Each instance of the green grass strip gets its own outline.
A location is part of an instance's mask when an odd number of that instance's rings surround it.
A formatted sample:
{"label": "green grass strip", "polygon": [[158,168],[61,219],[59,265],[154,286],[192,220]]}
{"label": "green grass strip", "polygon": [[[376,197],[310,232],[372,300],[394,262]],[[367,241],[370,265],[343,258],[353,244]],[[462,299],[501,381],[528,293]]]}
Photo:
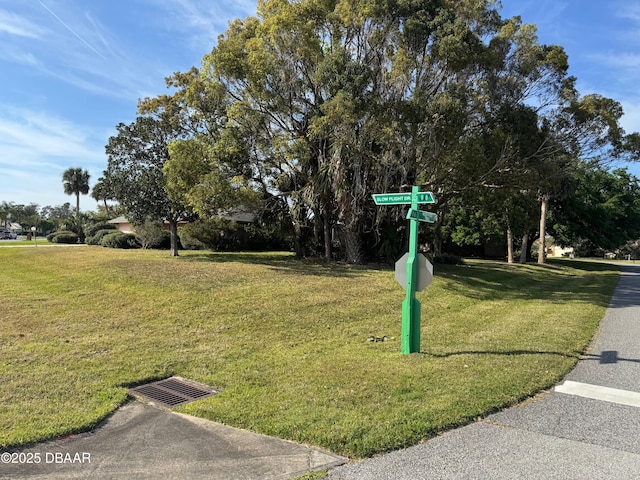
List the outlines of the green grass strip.
{"label": "green grass strip", "polygon": [[230,254],[188,251],[173,259],[166,252],[110,250],[99,247],[0,249],[0,303],[5,307],[0,336],[0,448],[23,445],[90,428],[127,400],[127,386],[177,374],[224,390],[219,395],[180,407],[182,412],[266,434],[323,447],[345,456],[361,457],[414,444],[427,437],[514,403],[554,384],[575,364],[597,329],[618,278],[618,266],[572,261],[543,266],[474,261],[465,266],[436,265],[433,284],[417,296],[422,303],[422,353],[400,355],[400,312],[404,293],[390,269],[299,261],[285,253]]}

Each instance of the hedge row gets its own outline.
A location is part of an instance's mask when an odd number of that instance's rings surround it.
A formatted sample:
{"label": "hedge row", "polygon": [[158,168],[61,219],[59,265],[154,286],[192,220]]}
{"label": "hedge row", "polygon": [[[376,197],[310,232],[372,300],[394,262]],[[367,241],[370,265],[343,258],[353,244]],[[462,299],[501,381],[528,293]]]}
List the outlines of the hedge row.
{"label": "hedge row", "polygon": [[128,249],[135,248],[141,248],[141,244],[138,238],[134,234],[121,232],[122,231],[117,231],[110,233],[108,233],[102,237],[100,244],[105,247],[114,248]]}
{"label": "hedge row", "polygon": [[67,230],[61,230],[63,231],[58,231],[51,234],[46,237],[48,241],[52,243],[67,244],[77,244],[79,240],[79,236],[75,233]]}

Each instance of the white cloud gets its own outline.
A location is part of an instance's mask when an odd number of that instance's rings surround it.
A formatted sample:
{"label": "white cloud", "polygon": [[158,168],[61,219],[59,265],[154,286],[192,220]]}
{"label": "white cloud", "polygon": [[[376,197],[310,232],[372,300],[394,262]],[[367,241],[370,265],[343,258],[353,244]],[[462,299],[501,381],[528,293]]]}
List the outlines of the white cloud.
{"label": "white cloud", "polygon": [[637,99],[622,100],[621,103],[623,107],[624,114],[621,120],[621,124],[627,133],[636,132],[640,132],[640,98],[635,98]]}
{"label": "white cloud", "polygon": [[163,78],[174,70],[163,65],[157,56],[150,56],[142,50],[136,38],[123,36],[121,31],[114,29],[116,24],[107,28],[90,9],[98,7],[90,3],[47,0],[15,5],[16,14],[0,9],[0,41],[3,31],[14,33],[0,43],[0,61],[30,67],[32,73],[54,78],[73,86],[97,95],[131,100],[134,107],[136,99],[151,91],[155,94],[164,87]]}
{"label": "white cloud", "polygon": [[0,79],[0,175],[3,185],[0,199],[19,203],[60,204],[70,200],[62,192],[61,175],[69,166],[89,169],[92,185],[101,176],[107,162],[104,147],[116,123],[134,120],[137,99],[166,92],[164,77],[194,65],[215,45],[217,36],[226,30],[229,19],[256,14],[256,0],[114,0],[110,2],[88,2],[81,0],[0,0],[0,68],[5,74]]}
{"label": "white cloud", "polygon": [[36,157],[84,158],[89,160],[97,155],[86,144],[92,134],[81,127],[70,122],[52,115],[26,110],[5,105],[1,107],[0,122],[0,144],[11,147],[23,147],[31,152],[31,156]]}
{"label": "white cloud", "polygon": [[601,53],[588,55],[589,58],[603,65],[610,67],[619,68],[627,70],[637,70],[640,66],[640,53],[620,52],[611,51],[607,53]]}
{"label": "white cloud", "polygon": [[33,67],[40,68],[40,63],[34,54],[30,52],[8,44],[0,44],[0,59],[8,62]]}
{"label": "white cloud", "polygon": [[[188,69],[192,65],[197,65],[204,54],[208,53],[215,44],[217,36],[226,30],[230,16],[245,17],[256,12],[256,0],[215,1],[187,0],[169,0],[161,2],[154,0],[134,0],[128,8],[129,13],[142,14],[138,32],[116,30],[111,18],[105,20],[109,26],[105,26],[100,16],[101,10],[93,3],[45,0],[14,7],[21,15],[0,9],[0,36],[3,30],[13,32],[9,42],[0,42],[0,60],[29,67],[43,76],[52,77],[93,94],[135,101],[139,98],[164,93],[164,78],[175,71]],[[159,27],[172,39],[167,44],[166,55],[158,55],[158,51],[150,51],[148,44],[139,41],[139,37],[146,34],[149,23]],[[136,2],[144,6],[139,10],[134,9]],[[190,50],[190,54],[185,56],[185,50]],[[133,24],[136,18],[128,18]]]}
{"label": "white cloud", "polygon": [[640,23],[640,3],[637,2],[633,3],[626,2],[624,3],[618,3],[616,6],[616,15],[621,18],[623,18]]}
{"label": "white cloud", "polygon": [[5,33],[16,36],[32,38],[39,38],[46,34],[47,30],[37,25],[20,15],[4,10],[0,10],[0,33]]}
{"label": "white cloud", "polygon": [[166,0],[160,4],[153,0],[144,0],[150,5],[161,7],[164,11],[158,13],[154,20],[163,28],[169,31],[180,32],[188,41],[191,47],[204,54],[210,51],[215,44],[217,36],[227,30],[229,19],[242,18],[256,14],[256,0],[228,0],[215,2],[198,0]]}
{"label": "white cloud", "polygon": [[104,154],[105,132],[84,127],[63,118],[46,113],[4,105],[0,105],[0,176],[3,186],[0,199],[25,204],[33,202],[42,205],[58,205],[67,202],[62,189],[61,178],[63,171],[71,167],[79,167],[90,171],[92,185],[98,178],[104,169],[106,158]]}

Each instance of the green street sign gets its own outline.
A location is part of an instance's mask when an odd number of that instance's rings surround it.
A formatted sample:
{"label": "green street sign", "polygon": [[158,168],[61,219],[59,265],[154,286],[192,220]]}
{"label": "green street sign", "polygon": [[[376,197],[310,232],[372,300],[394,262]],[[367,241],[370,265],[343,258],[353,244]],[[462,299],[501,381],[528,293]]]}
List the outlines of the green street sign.
{"label": "green street sign", "polygon": [[435,213],[425,211],[417,210],[410,208],[407,214],[407,220],[411,219],[429,223],[435,223],[437,217]]}
{"label": "green street sign", "polygon": [[417,193],[397,193],[377,194],[373,194],[372,196],[376,205],[387,205],[410,204],[412,203],[412,195],[415,194],[417,199],[417,204],[429,204],[436,203],[433,194],[430,192],[419,192]]}
{"label": "green street sign", "polygon": [[421,305],[416,296],[416,291],[420,291],[430,283],[433,272],[431,266],[424,256],[418,253],[418,229],[420,221],[432,223],[436,222],[436,214],[420,210],[418,205],[426,203],[436,203],[434,196],[431,192],[419,192],[419,186],[412,186],[412,193],[398,193],[376,194],[372,195],[376,205],[386,205],[411,204],[407,218],[410,222],[409,229],[409,251],[396,265],[396,277],[406,291],[405,299],[402,303],[401,348],[401,354],[416,353],[420,351],[420,313]]}
{"label": "green street sign", "polygon": [[419,192],[417,195],[417,203],[422,204],[432,204],[436,203],[436,201],[432,193],[430,192]]}
{"label": "green street sign", "polygon": [[386,205],[407,204],[411,204],[411,194],[407,193],[401,193],[399,194],[373,194],[372,196],[376,205]]}

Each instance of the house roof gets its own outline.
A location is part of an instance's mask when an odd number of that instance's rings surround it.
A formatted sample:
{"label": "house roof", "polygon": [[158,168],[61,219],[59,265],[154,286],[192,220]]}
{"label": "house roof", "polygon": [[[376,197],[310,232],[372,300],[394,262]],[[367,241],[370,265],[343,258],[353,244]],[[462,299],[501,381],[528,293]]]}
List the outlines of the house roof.
{"label": "house roof", "polygon": [[247,212],[230,212],[228,213],[223,213],[219,215],[221,217],[227,220],[230,220],[242,223],[251,223],[255,221],[257,217],[257,215],[253,213]]}
{"label": "house roof", "polygon": [[108,221],[106,222],[112,224],[113,224],[132,223],[124,216],[120,216]]}

